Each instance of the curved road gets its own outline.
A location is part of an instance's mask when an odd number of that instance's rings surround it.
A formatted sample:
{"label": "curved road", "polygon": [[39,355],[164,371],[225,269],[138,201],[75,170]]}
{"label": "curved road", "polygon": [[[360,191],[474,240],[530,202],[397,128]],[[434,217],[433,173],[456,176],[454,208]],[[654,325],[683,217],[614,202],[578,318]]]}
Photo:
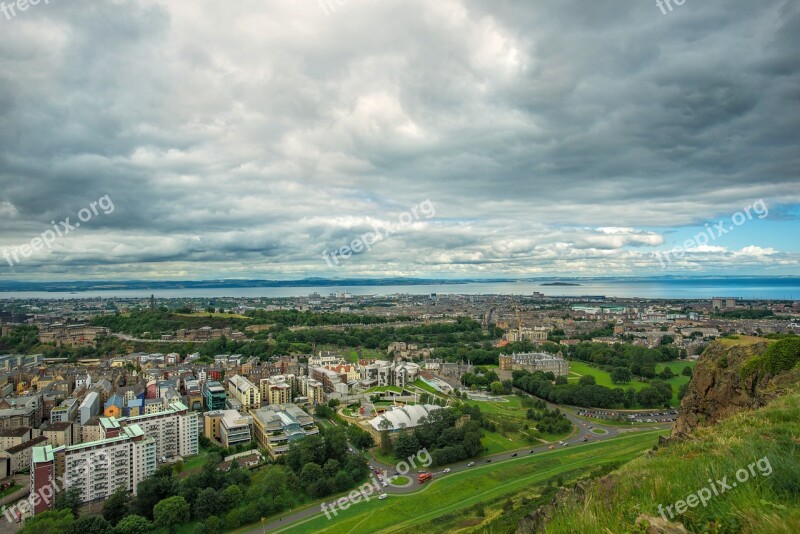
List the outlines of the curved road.
{"label": "curved road", "polygon": [[[506,461],[547,451],[551,446],[558,447],[581,445],[585,440],[589,442],[605,440],[615,437],[623,433],[666,428],[672,424],[649,425],[645,427],[617,427],[588,422],[562,409],[562,413],[573,423],[577,430],[564,441],[565,445],[548,443],[514,451],[505,452],[448,465],[451,474],[472,469],[468,465],[474,461],[475,466],[484,463]],[[290,511],[277,519],[260,524],[244,532],[254,534],[284,530],[291,527],[293,523],[324,513],[321,508],[322,500],[294,512]],[[419,465],[416,469],[412,468],[406,476],[413,482],[405,487],[397,487],[389,485],[381,490],[388,494],[405,494],[420,491],[423,485],[418,483],[416,475],[419,470]],[[369,461],[374,476],[376,470],[388,473],[389,477],[393,476],[396,472],[395,466],[386,464],[373,458]],[[340,498],[348,494],[344,493],[335,499],[328,498],[324,502],[329,508]],[[434,479],[446,475],[442,467],[432,472]],[[604,435],[591,432],[591,428],[604,430]],[[560,408],[559,406],[547,403],[548,409]],[[377,498],[377,490],[370,498]]]}

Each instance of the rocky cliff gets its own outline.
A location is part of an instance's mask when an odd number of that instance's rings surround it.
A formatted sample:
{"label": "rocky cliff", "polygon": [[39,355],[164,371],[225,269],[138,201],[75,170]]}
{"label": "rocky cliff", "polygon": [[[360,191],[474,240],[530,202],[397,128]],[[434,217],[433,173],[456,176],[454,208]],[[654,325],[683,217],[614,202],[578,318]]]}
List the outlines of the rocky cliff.
{"label": "rocky cliff", "polygon": [[797,382],[800,377],[800,371],[794,369],[777,373],[754,369],[750,372],[745,372],[750,362],[766,353],[769,341],[762,338],[741,337],[736,339],[721,339],[711,344],[703,353],[695,368],[693,376],[681,404],[678,417],[672,431],[672,436],[680,436],[689,434],[698,426],[711,425],[722,419],[744,410],[751,410],[764,406],[772,399],[784,392],[787,385]]}

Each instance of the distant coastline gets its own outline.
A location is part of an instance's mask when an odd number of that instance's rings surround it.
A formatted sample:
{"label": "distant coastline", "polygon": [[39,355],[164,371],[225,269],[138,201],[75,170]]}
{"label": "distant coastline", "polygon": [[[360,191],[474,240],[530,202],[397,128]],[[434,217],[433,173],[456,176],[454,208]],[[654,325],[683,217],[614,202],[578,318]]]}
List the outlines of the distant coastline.
{"label": "distant coastline", "polygon": [[556,281],[558,282],[551,282],[541,283],[540,286],[581,286],[581,284],[577,283],[564,282],[560,282]]}

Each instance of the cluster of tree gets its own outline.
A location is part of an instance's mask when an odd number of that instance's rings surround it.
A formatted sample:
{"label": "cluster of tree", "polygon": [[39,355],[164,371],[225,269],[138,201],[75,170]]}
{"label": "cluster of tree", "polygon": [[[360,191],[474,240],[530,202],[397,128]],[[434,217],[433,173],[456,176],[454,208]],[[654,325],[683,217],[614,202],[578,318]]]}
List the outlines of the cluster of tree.
{"label": "cluster of tree", "polygon": [[295,310],[276,310],[272,311],[260,310],[250,310],[245,313],[258,324],[273,324],[285,327],[298,326],[320,326],[350,324],[381,324],[389,322],[410,321],[410,317],[403,316],[390,318],[379,316],[344,313],[303,311]]}
{"label": "cluster of tree", "polygon": [[[614,383],[626,383],[636,377],[653,378],[657,377],[656,368],[657,363],[671,361],[686,357],[686,351],[669,344],[653,348],[649,348],[626,343],[609,345],[601,343],[580,343],[569,347],[568,352],[569,357],[589,363],[609,372]],[[670,378],[673,372],[669,371],[669,376],[662,376],[662,378]]]}
{"label": "cluster of tree", "polygon": [[466,373],[461,376],[461,383],[469,388],[474,385],[482,389],[487,389],[489,385],[493,382],[499,381],[499,377],[495,372],[484,367],[477,367],[474,373]]}
{"label": "cluster of tree", "polygon": [[536,422],[536,428],[541,432],[549,434],[563,434],[569,432],[572,427],[572,424],[560,410],[537,409],[529,408],[526,413],[526,418]]}
{"label": "cluster of tree", "polygon": [[[393,451],[396,458],[401,459],[406,459],[424,449],[430,454],[434,465],[443,465],[474,457],[482,453],[484,449],[481,443],[482,432],[481,427],[481,414],[479,408],[465,405],[457,408],[453,407],[431,411],[428,416],[422,418],[417,426],[411,431],[402,431],[393,446]],[[457,427],[456,423],[464,415],[470,415],[470,419]]]}
{"label": "cluster of tree", "polygon": [[38,346],[38,327],[30,325],[21,325],[10,330],[7,336],[0,337],[0,353],[4,353],[8,352],[15,353],[29,353],[33,347]]}
{"label": "cluster of tree", "polygon": [[366,477],[369,471],[366,461],[359,455],[348,453],[348,432],[342,424],[320,429],[321,434],[308,436],[302,440],[293,443],[281,460],[297,479],[297,488],[314,498],[321,498],[331,494],[349,489]]}
{"label": "cluster of tree", "polygon": [[644,407],[668,406],[672,397],[672,389],[670,385],[658,380],[651,380],[648,386],[637,393],[634,389],[610,388],[602,386],[596,384],[594,377],[588,375],[580,378],[578,383],[568,383],[565,377],[557,377],[554,383],[542,372],[531,373],[522,370],[512,372],[514,386],[526,392],[554,403],[584,407],[613,408],[621,407],[632,408],[638,404]]}
{"label": "cluster of tree", "polygon": [[721,311],[714,314],[714,316],[729,319],[761,319],[775,316],[774,315],[773,311],[765,309],[737,309],[733,310]]}

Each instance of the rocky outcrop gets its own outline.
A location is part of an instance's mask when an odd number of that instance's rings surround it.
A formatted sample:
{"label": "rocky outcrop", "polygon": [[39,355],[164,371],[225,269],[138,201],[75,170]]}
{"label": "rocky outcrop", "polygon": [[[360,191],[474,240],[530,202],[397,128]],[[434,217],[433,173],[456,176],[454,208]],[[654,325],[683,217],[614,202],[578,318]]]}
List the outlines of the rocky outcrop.
{"label": "rocky outcrop", "polygon": [[681,404],[677,420],[672,431],[672,437],[680,437],[689,434],[699,426],[711,425],[722,419],[744,410],[751,410],[763,406],[776,396],[782,393],[786,385],[797,381],[798,371],[794,370],[776,375],[761,373],[743,374],[742,370],[747,361],[764,353],[768,345],[768,341],[757,338],[744,338],[739,340],[719,340],[706,349],[695,367],[694,374]]}

